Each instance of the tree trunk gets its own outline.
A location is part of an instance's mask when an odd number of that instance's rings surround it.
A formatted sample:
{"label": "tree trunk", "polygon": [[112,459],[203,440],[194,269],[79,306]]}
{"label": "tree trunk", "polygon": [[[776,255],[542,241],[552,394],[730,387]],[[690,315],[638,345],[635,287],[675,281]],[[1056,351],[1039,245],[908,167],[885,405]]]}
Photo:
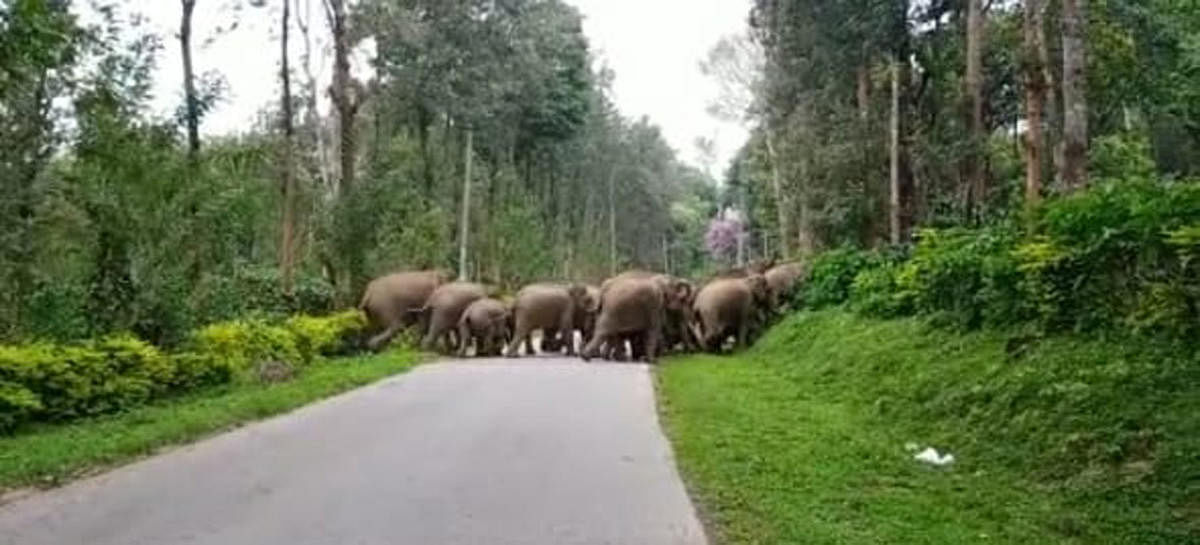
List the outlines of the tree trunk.
{"label": "tree trunk", "polygon": [[303,10],[299,0],[295,0],[295,14],[294,19],[303,39],[302,65],[305,78],[305,123],[312,132],[312,143],[319,182],[326,191],[325,195],[328,199],[334,193],[332,169],[329,164],[328,146],[324,129],[324,124],[319,110],[317,90],[318,86],[317,78],[312,69],[312,39],[309,28],[311,20],[311,0],[304,0]]}
{"label": "tree trunk", "polygon": [[890,71],[891,92],[890,103],[889,132],[889,186],[890,190],[889,209],[890,237],[892,244],[900,244],[904,239],[904,231],[901,196],[900,155],[900,61],[893,61]]}
{"label": "tree trunk", "polygon": [[865,125],[869,122],[871,85],[870,72],[870,62],[869,57],[864,56],[862,63],[858,67],[856,75],[856,98],[859,116],[861,122]]}
{"label": "tree trunk", "polygon": [[1087,0],[1062,0],[1063,95],[1063,160],[1061,176],[1066,190],[1070,192],[1082,189],[1088,184],[1088,106],[1086,96],[1086,71],[1087,56],[1085,34],[1087,19]]}
{"label": "tree trunk", "polygon": [[777,213],[778,231],[780,239],[779,249],[782,259],[786,260],[790,258],[790,246],[789,227],[786,203],[782,187],[782,178],[779,164],[781,160],[775,145],[776,134],[774,130],[768,129],[765,141],[771,165],[771,176],[772,190]]}
{"label": "tree trunk", "polygon": [[968,0],[967,31],[967,52],[965,82],[970,111],[969,136],[969,151],[966,158],[967,164],[968,201],[977,217],[982,217],[986,204],[985,151],[986,139],[983,115],[984,107],[982,61],[984,42],[984,18],[982,0]]}
{"label": "tree trunk", "polygon": [[617,267],[616,230],[615,199],[615,187],[616,167],[611,165],[609,174],[608,187],[609,245],[609,263],[610,275],[616,275]]}
{"label": "tree trunk", "polygon": [[197,0],[181,0],[183,10],[181,20],[179,36],[183,66],[185,101],[185,120],[187,129],[188,149],[189,160],[196,161],[200,149],[199,128],[199,108],[195,85],[191,46],[192,17]]}
{"label": "tree trunk", "polygon": [[283,207],[281,231],[280,261],[282,290],[287,296],[293,293],[294,255],[295,248],[294,237],[295,233],[296,197],[295,176],[293,164],[294,133],[289,54],[290,0],[282,0],[283,8],[281,19],[281,66],[280,75],[282,87],[281,104],[283,141],[281,190],[283,198]]}
{"label": "tree trunk", "polygon": [[346,19],[345,0],[325,0],[334,44],[334,66],[333,83],[330,91],[331,99],[338,112],[339,123],[340,171],[339,193],[345,194],[352,190],[355,177],[356,147],[355,119],[360,104],[359,97],[353,95],[349,61],[350,51],[350,38],[347,32]]}
{"label": "tree trunk", "polygon": [[466,132],[464,156],[464,172],[460,227],[459,248],[459,281],[465,281],[469,279],[469,270],[467,264],[470,223],[471,191],[472,187],[473,141],[473,129],[468,128]]}
{"label": "tree trunk", "polygon": [[1025,199],[1027,206],[1035,206],[1040,202],[1043,184],[1042,178],[1045,149],[1045,142],[1043,134],[1043,116],[1048,84],[1044,78],[1045,68],[1041,60],[1045,58],[1044,13],[1043,0],[1025,0],[1024,13],[1026,127],[1025,139],[1026,167]]}

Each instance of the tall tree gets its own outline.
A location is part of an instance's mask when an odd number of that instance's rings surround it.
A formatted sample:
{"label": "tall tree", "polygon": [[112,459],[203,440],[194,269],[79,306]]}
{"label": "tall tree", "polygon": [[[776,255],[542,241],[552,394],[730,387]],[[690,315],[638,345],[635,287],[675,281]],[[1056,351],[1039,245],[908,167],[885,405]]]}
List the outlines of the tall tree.
{"label": "tall tree", "polygon": [[459,259],[458,276],[460,280],[466,280],[470,278],[468,264],[468,249],[470,229],[470,220],[473,160],[474,152],[474,128],[468,127],[465,132],[464,160],[460,228],[459,241]]}
{"label": "tall tree", "polygon": [[1025,139],[1025,159],[1026,165],[1025,188],[1025,198],[1027,205],[1033,206],[1040,202],[1043,184],[1042,178],[1044,157],[1046,148],[1043,130],[1045,104],[1048,86],[1045,76],[1046,68],[1043,64],[1046,55],[1046,48],[1044,26],[1045,7],[1044,0],[1025,0],[1023,15],[1024,53],[1023,57],[1024,69],[1025,109],[1026,126]]}
{"label": "tall tree", "polygon": [[296,185],[294,161],[294,121],[289,54],[290,10],[290,0],[281,0],[282,6],[281,23],[281,67],[280,72],[281,88],[281,128],[283,135],[281,165],[282,223],[281,227],[280,256],[281,279],[283,293],[291,295],[293,288],[293,278],[295,265],[296,197]]}
{"label": "tall tree", "polygon": [[1062,0],[1062,37],[1063,71],[1062,83],[1063,105],[1063,158],[1060,176],[1067,191],[1075,191],[1086,187],[1088,179],[1087,164],[1088,142],[1087,62],[1087,49],[1086,36],[1088,5],[1087,0]]}
{"label": "tall tree", "polygon": [[314,161],[319,182],[324,185],[327,197],[336,192],[335,186],[338,182],[333,179],[329,162],[328,145],[324,123],[319,107],[318,94],[318,75],[313,71],[314,37],[310,30],[312,19],[312,0],[294,0],[294,19],[302,40],[301,66],[304,74],[303,94],[304,98],[304,123],[311,139],[311,154]]}
{"label": "tall tree", "polygon": [[347,13],[345,0],[323,0],[334,46],[334,65],[333,80],[330,89],[330,96],[338,115],[340,171],[339,182],[339,193],[344,194],[349,193],[354,185],[357,147],[356,122],[357,113],[361,105],[362,97],[354,85],[350,70],[351,38],[347,25]]}
{"label": "tall tree", "polygon": [[188,147],[189,156],[193,161],[197,158],[200,148],[199,126],[200,122],[200,107],[195,84],[195,77],[191,44],[193,15],[197,0],[181,0],[182,8],[179,36],[182,57],[185,100],[185,119],[187,131]]}
{"label": "tall tree", "polygon": [[966,53],[965,83],[969,114],[969,152],[966,156],[966,166],[968,190],[968,201],[976,214],[982,213],[986,199],[985,142],[983,78],[984,21],[983,0],[967,0]]}

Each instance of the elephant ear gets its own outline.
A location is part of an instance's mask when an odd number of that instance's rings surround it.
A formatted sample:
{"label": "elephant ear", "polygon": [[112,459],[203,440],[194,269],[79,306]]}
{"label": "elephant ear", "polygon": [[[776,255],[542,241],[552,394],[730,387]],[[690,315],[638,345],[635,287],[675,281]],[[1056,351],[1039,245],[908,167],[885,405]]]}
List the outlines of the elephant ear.
{"label": "elephant ear", "polygon": [[693,300],[694,292],[694,288],[691,283],[683,279],[675,279],[673,283],[673,295],[680,304],[686,306]]}

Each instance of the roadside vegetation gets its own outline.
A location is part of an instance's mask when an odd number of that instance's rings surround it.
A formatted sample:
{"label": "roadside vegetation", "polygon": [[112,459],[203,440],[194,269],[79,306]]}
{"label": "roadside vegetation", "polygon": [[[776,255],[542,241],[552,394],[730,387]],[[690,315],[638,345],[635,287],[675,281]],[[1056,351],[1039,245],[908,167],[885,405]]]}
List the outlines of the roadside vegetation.
{"label": "roadside vegetation", "polygon": [[[666,421],[683,471],[717,532],[729,543],[1189,543],[1200,539],[1200,351],[1196,344],[1200,290],[1196,230],[1200,222],[1200,192],[1195,184],[1130,180],[1106,181],[1086,193],[1052,199],[1021,220],[981,228],[922,229],[913,246],[875,250],[837,249],[816,256],[788,314],[749,350],[728,358],[706,356],[676,358],[659,374]],[[939,469],[914,460],[907,443],[954,453],[958,462]]]}
{"label": "roadside vegetation", "polygon": [[[951,543],[1081,543],[1178,544],[1200,539],[1200,464],[1194,454],[1200,450],[1200,363],[1146,342],[1108,342],[1065,337],[1042,339],[1013,351],[1012,331],[955,332],[916,318],[879,321],[835,309],[794,314],[772,330],[754,348],[733,357],[696,356],[673,359],[658,375],[665,421],[680,467],[720,543],[938,544]],[[952,453],[958,461],[943,469],[915,461],[907,442]]]}
{"label": "roadside vegetation", "polygon": [[270,384],[249,380],[220,385],[166,399],[111,415],[90,417],[64,424],[45,423],[25,426],[14,434],[0,437],[0,491],[28,486],[41,487],[55,486],[67,480],[153,453],[162,448],[184,443],[255,420],[286,412],[317,400],[406,371],[421,360],[421,355],[411,350],[399,348],[379,355],[343,357],[315,361],[287,383]]}

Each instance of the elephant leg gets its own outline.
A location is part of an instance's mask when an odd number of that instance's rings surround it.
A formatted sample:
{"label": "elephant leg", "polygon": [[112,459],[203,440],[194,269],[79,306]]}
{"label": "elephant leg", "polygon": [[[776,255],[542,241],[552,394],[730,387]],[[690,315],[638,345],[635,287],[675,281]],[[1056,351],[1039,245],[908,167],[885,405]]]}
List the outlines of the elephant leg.
{"label": "elephant leg", "polygon": [[397,320],[388,326],[384,331],[373,337],[367,343],[368,349],[375,352],[379,351],[391,341],[394,337],[405,325]]}
{"label": "elephant leg", "polygon": [[[464,341],[459,344],[457,353],[458,357],[462,358],[467,356],[468,346],[469,342],[466,341],[472,338],[470,332],[470,325],[468,320],[464,320],[460,322],[458,329],[458,336]],[[477,345],[477,356],[479,353],[479,348]]]}
{"label": "elephant leg", "polygon": [[650,327],[644,334],[644,362],[652,364],[656,362],[658,351],[660,347],[661,337],[661,327]]}
{"label": "elephant leg", "polygon": [[436,342],[440,340],[441,332],[436,326],[431,324],[431,325],[426,334],[423,338],[420,345],[422,350],[428,352],[434,350]]}
{"label": "elephant leg", "polygon": [[523,340],[525,341],[527,353],[532,353],[530,342],[528,338],[529,333],[527,321],[518,317],[516,320],[515,329],[512,340],[506,348],[506,356],[512,358],[520,357],[520,346]]}
{"label": "elephant leg", "polygon": [[560,316],[558,332],[560,336],[558,344],[565,347],[567,356],[576,356],[574,333],[573,314],[573,309],[567,309],[569,310]]}
{"label": "elephant leg", "polygon": [[604,335],[594,334],[587,344],[583,348],[580,355],[585,362],[599,354],[601,350],[601,346],[604,342],[606,340]]}

